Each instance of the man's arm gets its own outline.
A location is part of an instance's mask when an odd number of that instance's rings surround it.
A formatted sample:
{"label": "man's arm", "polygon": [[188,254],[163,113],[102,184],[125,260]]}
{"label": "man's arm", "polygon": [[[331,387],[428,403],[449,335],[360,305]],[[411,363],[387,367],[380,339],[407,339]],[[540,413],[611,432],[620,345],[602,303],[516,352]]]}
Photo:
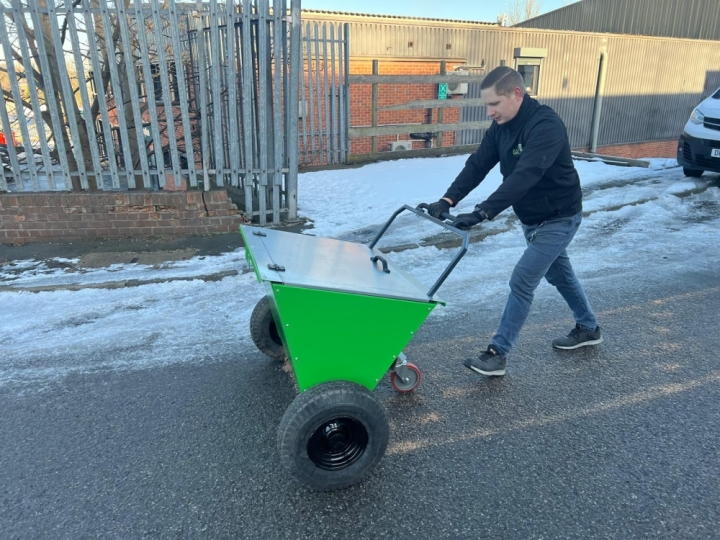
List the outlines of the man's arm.
{"label": "man's arm", "polygon": [[559,121],[548,121],[540,123],[531,130],[527,138],[527,143],[513,172],[506,178],[498,189],[483,202],[478,205],[487,215],[491,219],[520,200],[532,187],[538,183],[545,173],[553,164],[567,141],[567,135],[564,127]]}
{"label": "man's arm", "polygon": [[449,201],[454,207],[463,199],[474,189],[475,189],[498,162],[499,156],[495,140],[495,131],[498,127],[494,123],[484,137],[477,151],[470,156],[466,162],[465,166],[445,194],[443,198]]}

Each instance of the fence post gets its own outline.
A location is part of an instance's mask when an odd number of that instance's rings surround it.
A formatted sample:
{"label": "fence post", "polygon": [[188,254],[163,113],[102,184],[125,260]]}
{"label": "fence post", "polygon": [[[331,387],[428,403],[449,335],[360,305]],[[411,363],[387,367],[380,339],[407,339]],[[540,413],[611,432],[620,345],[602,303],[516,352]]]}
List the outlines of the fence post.
{"label": "fence post", "polygon": [[[111,177],[119,180],[118,163],[113,142],[106,94],[98,89],[103,89],[102,78],[102,73],[98,47],[89,47],[91,66],[96,91],[94,92],[99,105],[102,127],[101,135]],[[82,0],[82,4],[84,12],[84,20],[87,31],[95,35],[95,21],[90,12],[90,7],[89,0]],[[54,179],[51,184],[51,190],[55,189]],[[46,140],[43,146],[49,145]]]}
{"label": "fence post", "polygon": [[346,149],[344,157],[344,162],[346,162],[351,149],[350,143],[349,130],[351,120],[350,109],[350,90],[349,77],[350,69],[349,65],[350,61],[350,36],[349,23],[345,23],[343,29],[344,39],[344,61],[345,93],[345,131],[343,136],[345,137]]}
{"label": "fence post", "polygon": [[258,81],[258,91],[257,98],[259,102],[259,143],[258,147],[259,153],[259,224],[265,227],[267,220],[268,152],[268,117],[267,113],[268,95],[268,49],[267,34],[269,30],[267,22],[268,10],[268,0],[258,0],[256,7],[258,11],[257,35],[257,49],[258,67],[257,71]]}
{"label": "fence post", "polygon": [[[175,119],[168,72],[169,66],[167,59],[165,38],[162,25],[159,3],[155,2],[152,8],[151,19],[157,48],[156,52],[160,68],[160,79],[162,95],[162,104],[165,123],[165,130],[170,150],[170,163],[168,167],[172,169],[173,188],[177,190],[182,189],[183,181],[180,171],[181,169],[177,143],[177,130]],[[165,160],[165,153],[162,149],[160,159]],[[175,71],[177,79],[177,64],[175,64]],[[166,188],[168,178],[164,176]],[[166,15],[166,8],[162,8]],[[172,21],[173,26],[177,21]]]}
{"label": "fence post", "polygon": [[253,86],[253,69],[251,46],[251,13],[252,5],[251,0],[242,0],[241,37],[242,79],[242,117],[243,139],[243,157],[244,173],[245,209],[247,217],[252,220],[253,214],[253,193],[254,176],[253,169],[255,165],[253,145],[253,129],[254,123],[251,102],[254,93]]}
{"label": "fence post", "polygon": [[274,67],[271,72],[272,83],[273,132],[274,160],[272,164],[274,171],[272,190],[273,218],[273,224],[280,225],[280,217],[281,195],[283,180],[284,144],[284,134],[282,97],[284,76],[282,42],[288,38],[282,31],[282,20],[286,17],[284,2],[280,0],[273,0],[272,35],[272,44],[274,63]]}
{"label": "fence post", "polygon": [[238,80],[235,43],[236,35],[236,21],[235,0],[226,0],[226,12],[227,20],[226,25],[225,46],[226,62],[228,71],[227,76],[227,85],[228,101],[227,112],[229,123],[227,127],[229,135],[229,151],[230,185],[240,187],[239,175],[241,150],[240,146],[238,120],[237,93]]}
{"label": "fence post", "polygon": [[201,128],[200,134],[201,138],[202,172],[203,170],[203,191],[210,191],[209,162],[209,143],[208,139],[209,133],[208,116],[207,71],[205,28],[203,25],[202,5],[201,0],[197,0],[197,10],[200,15],[200,22],[197,32],[198,63],[199,93],[199,100],[196,96],[196,103],[199,101]]}
{"label": "fence post", "polygon": [[[116,6],[118,10],[118,23],[120,31],[120,38],[123,50],[128,52],[124,55],[123,61],[125,68],[126,78],[122,90],[127,89],[133,104],[140,104],[140,99],[137,81],[136,65],[132,53],[132,45],[127,13],[123,2],[119,2]],[[150,188],[152,184],[149,171],[149,163],[146,148],[142,112],[138,106],[132,106],[135,141],[135,147],[139,155],[142,178],[139,178],[140,186],[134,181],[136,164],[132,160],[131,174],[127,175],[129,187],[132,178],[134,188]],[[103,122],[108,124],[108,134],[106,148],[107,156],[113,156],[112,160],[115,160],[109,116],[107,111],[102,111]],[[93,58],[93,70],[97,81],[96,88],[102,88],[101,66],[95,48],[91,47],[91,54]],[[135,14],[135,18],[137,31],[145,28],[143,14]],[[119,176],[116,163],[110,162],[111,177],[115,183]],[[88,22],[91,18],[89,2],[86,6],[86,24],[90,27]],[[97,92],[98,98],[102,95],[102,101],[106,100],[104,92]],[[126,114],[124,103],[122,110],[118,109],[119,114]]]}
{"label": "fence post", "polygon": [[[189,179],[191,187],[197,187],[197,182],[195,162],[195,151],[192,139],[192,129],[190,121],[188,97],[189,97],[187,76],[188,74],[183,59],[182,49],[178,32],[179,18],[177,14],[175,0],[170,0],[170,19],[174,23],[170,25],[171,37],[173,45],[173,55],[180,98],[181,117],[183,128],[183,134],[185,142],[185,146],[186,164],[188,168]],[[186,17],[186,31],[190,32],[190,25]]]}
{"label": "fence post", "polygon": [[[165,169],[160,128],[155,100],[154,82],[150,60],[150,46],[148,41],[145,11],[150,7],[145,5],[142,0],[134,0],[137,29],[137,34],[139,38],[140,52],[147,107],[150,119],[151,138],[153,145],[154,164],[158,185],[146,186],[154,188],[165,186]],[[124,118],[124,115],[119,115],[121,122],[121,134],[127,134]],[[111,43],[108,43],[108,56],[112,58],[114,54]],[[130,171],[134,168],[130,162],[127,166]],[[106,18],[109,29],[109,13]],[[122,136],[123,142],[127,136]],[[119,90],[117,95],[121,95]]]}
{"label": "fence post", "polygon": [[[222,90],[222,73],[223,59],[220,52],[220,46],[218,9],[218,0],[211,0],[209,5],[210,11],[209,21],[210,39],[210,58],[208,64],[210,68],[210,81],[212,105],[213,129],[212,136],[214,145],[214,155],[215,187],[222,187],[224,183],[225,158],[224,141]],[[205,114],[210,114],[209,109]]]}
{"label": "fence post", "polygon": [[344,39],[343,28],[339,26],[337,28],[338,54],[338,105],[339,127],[338,135],[339,143],[339,153],[338,162],[342,163],[346,162],[347,149],[346,145],[347,141],[347,137],[345,111],[346,88],[347,82],[344,65],[344,50],[346,46]]}
{"label": "fence post", "polygon": [[[371,102],[372,116],[372,127],[377,127],[378,123],[378,83],[372,83],[372,98]],[[377,154],[377,136],[371,136],[371,154]],[[372,75],[379,75],[379,60],[373,60],[372,69]]]}
{"label": "fence post", "polygon": [[[331,72],[330,87],[331,117],[330,118],[329,127],[331,135],[331,145],[332,147],[330,163],[338,163],[337,126],[337,95],[335,54],[336,49],[335,24],[330,24],[330,68]],[[326,66],[328,60],[326,55]]]}
{"label": "fence post", "polygon": [[290,66],[290,75],[289,114],[290,120],[288,128],[288,157],[289,171],[287,179],[288,220],[297,220],[297,199],[299,155],[299,120],[298,101],[299,77],[301,66],[301,57],[300,53],[301,43],[301,0],[291,0]]}

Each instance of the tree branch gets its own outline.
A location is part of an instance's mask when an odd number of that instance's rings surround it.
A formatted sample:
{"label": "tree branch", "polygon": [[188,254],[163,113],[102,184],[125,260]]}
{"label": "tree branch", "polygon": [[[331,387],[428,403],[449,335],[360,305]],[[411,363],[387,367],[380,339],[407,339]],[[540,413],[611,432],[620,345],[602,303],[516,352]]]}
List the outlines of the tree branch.
{"label": "tree branch", "polygon": [[508,8],[508,16],[511,26],[528,19],[534,18],[541,14],[543,6],[543,0],[510,0]]}
{"label": "tree branch", "polygon": [[[13,57],[19,64],[23,65],[25,77],[27,77],[27,67],[24,65],[22,57],[15,49],[12,49],[12,53]],[[34,79],[40,86],[44,88],[42,85],[43,81],[42,75],[31,66],[31,73]]]}
{"label": "tree branch", "polygon": [[[65,40],[66,32],[68,24],[68,18],[73,15],[70,11],[67,16],[66,16],[62,26],[61,33],[61,44],[64,44]],[[70,9],[77,7],[83,1],[81,0],[74,0],[74,1]]]}
{"label": "tree branch", "polygon": [[[11,92],[10,91],[3,88],[2,91],[6,101],[9,101],[17,105],[15,102]],[[32,104],[28,102],[21,99],[20,105],[21,105],[25,108],[32,110]]]}
{"label": "tree branch", "polygon": [[[33,30],[28,27],[25,19],[22,20],[24,30],[27,37],[29,41],[35,39],[35,35]],[[5,15],[9,20],[17,25],[17,21],[16,21],[13,12],[6,12]]]}

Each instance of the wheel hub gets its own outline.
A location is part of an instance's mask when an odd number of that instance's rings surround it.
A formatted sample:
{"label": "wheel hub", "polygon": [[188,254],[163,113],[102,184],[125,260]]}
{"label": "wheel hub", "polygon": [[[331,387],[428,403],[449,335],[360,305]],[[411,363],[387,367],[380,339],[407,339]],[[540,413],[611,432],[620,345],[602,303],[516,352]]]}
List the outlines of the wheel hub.
{"label": "wheel hub", "polygon": [[321,469],[333,471],[344,469],[356,462],[363,454],[367,446],[368,440],[368,434],[364,425],[357,420],[347,417],[343,417],[330,420],[317,427],[310,438],[307,445],[308,457]]}

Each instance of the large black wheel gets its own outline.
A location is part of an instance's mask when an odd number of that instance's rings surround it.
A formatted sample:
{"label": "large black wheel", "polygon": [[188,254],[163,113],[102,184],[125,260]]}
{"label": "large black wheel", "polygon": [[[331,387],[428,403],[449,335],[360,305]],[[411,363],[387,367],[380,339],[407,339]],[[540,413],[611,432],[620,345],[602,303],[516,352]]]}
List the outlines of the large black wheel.
{"label": "large black wheel", "polygon": [[280,459],[295,479],[303,485],[313,489],[327,491],[345,488],[358,482],[375,467],[384,454],[389,440],[389,422],[384,408],[367,389],[357,384],[344,381],[335,381],[314,387],[297,396],[285,412],[278,429],[278,443]]}
{"label": "large black wheel", "polygon": [[690,177],[700,177],[702,176],[704,171],[700,170],[690,169],[686,167],[683,167],[683,172],[685,176]]}
{"label": "large black wheel", "polygon": [[272,358],[281,360],[285,358],[285,350],[272,315],[267,297],[263,297],[257,304],[252,313],[250,321],[250,331],[252,340],[260,351]]}

